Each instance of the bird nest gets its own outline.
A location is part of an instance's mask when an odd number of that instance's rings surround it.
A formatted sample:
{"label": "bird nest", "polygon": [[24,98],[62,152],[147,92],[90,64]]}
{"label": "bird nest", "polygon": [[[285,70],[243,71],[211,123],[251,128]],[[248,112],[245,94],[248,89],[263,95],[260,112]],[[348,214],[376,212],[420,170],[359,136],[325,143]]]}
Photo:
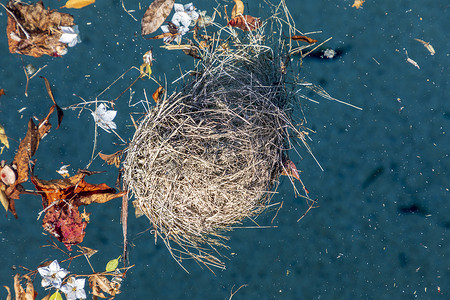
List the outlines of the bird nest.
{"label": "bird nest", "polygon": [[207,265],[224,267],[219,251],[227,239],[225,233],[244,220],[256,216],[266,209],[275,190],[283,167],[283,160],[290,145],[289,139],[290,131],[296,130],[292,123],[288,107],[292,96],[286,89],[284,73],[280,67],[281,54],[274,54],[273,49],[263,44],[256,33],[248,33],[249,41],[232,40],[234,48],[225,50],[217,43],[212,50],[203,52],[201,62],[192,78],[179,93],[175,93],[161,101],[151,109],[139,125],[129,146],[124,164],[124,183],[135,199],[133,203],[137,211],[147,216],[153,227],[154,233],[162,238],[172,255],[179,262],[186,258],[193,258]]}

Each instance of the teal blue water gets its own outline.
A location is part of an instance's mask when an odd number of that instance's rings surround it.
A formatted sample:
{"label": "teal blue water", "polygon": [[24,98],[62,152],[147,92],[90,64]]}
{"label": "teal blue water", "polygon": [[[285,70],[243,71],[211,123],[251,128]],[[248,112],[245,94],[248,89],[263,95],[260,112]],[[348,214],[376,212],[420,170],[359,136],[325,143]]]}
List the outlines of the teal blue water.
{"label": "teal blue water", "polygon": [[[228,299],[233,291],[245,284],[232,299],[445,299],[450,293],[449,203],[449,149],[450,109],[448,87],[449,80],[448,3],[444,1],[366,1],[361,9],[351,8],[352,1],[291,1],[286,1],[298,28],[304,32],[322,31],[311,35],[321,41],[333,37],[327,44],[331,48],[344,50],[343,57],[331,60],[305,59],[299,72],[304,80],[323,86],[331,96],[363,108],[359,110],[304,92],[320,104],[302,100],[308,126],[314,130],[309,143],[324,172],[304,149],[291,157],[301,172],[302,180],[319,205],[298,222],[307,207],[303,200],[295,197],[289,182],[285,178],[273,202],[284,202],[273,224],[274,211],[258,217],[259,224],[278,226],[270,229],[238,229],[231,233],[226,270],[215,270],[215,275],[193,262],[185,263],[190,275],[180,268],[160,241],[156,244],[147,230],[150,224],[143,218],[135,219],[131,210],[128,228],[131,242],[130,261],[135,266],[128,273],[117,299]],[[123,10],[122,2],[97,0],[97,4],[78,10],[63,10],[73,14],[80,29],[82,42],[61,58],[42,57],[38,58],[22,57],[8,53],[6,34],[6,13],[1,9],[0,62],[0,86],[7,94],[0,97],[0,121],[10,138],[11,149],[4,151],[0,158],[11,162],[20,139],[25,135],[27,120],[34,115],[40,118],[46,115],[51,104],[42,79],[36,77],[30,81],[27,98],[24,94],[26,79],[21,66],[31,63],[37,68],[48,65],[39,73],[51,82],[56,100],[62,108],[81,102],[80,97],[90,102],[131,66],[140,66],[143,53],[152,48],[156,60],[152,69],[155,76],[170,83],[180,75],[180,70],[193,68],[193,60],[183,54],[160,49],[161,42],[145,40],[140,36],[140,24]],[[42,247],[50,237],[42,235],[41,220],[35,220],[42,207],[40,198],[24,195],[16,203],[19,221],[9,216],[0,218],[0,284],[12,286],[13,265],[35,269],[43,260],[66,259],[61,252]],[[53,129],[39,146],[35,173],[42,179],[58,178],[57,168],[68,163],[71,174],[87,165],[91,156],[95,127],[90,111],[66,110],[60,130]],[[83,245],[100,251],[90,259],[95,271],[101,271],[109,260],[121,254],[120,200],[116,199],[104,205],[90,205],[86,210],[92,213]],[[130,92],[126,92],[117,102],[117,133],[128,141],[134,132],[129,115]],[[96,159],[89,169],[106,172],[87,178],[92,183],[104,182],[114,187],[118,170]],[[133,69],[98,99],[111,101],[131,84],[139,73]],[[120,150],[121,140],[99,129],[97,146],[104,154]],[[132,104],[143,100],[143,88],[149,97],[158,85],[152,82],[139,80],[133,87]],[[150,3],[124,0],[124,5],[138,21]],[[263,3],[253,1],[245,7],[252,15],[267,17],[268,12]],[[76,259],[68,270],[74,273],[89,273],[90,269],[84,259]],[[211,13],[217,3],[203,0],[193,3],[197,8]],[[437,52],[433,56],[415,38],[430,42]],[[46,0],[45,5],[54,8],[62,6],[62,2]],[[408,63],[405,49],[420,68]],[[231,8],[233,1],[217,1]],[[6,298],[6,291],[1,289],[0,299]],[[40,287],[38,299],[46,293]],[[41,282],[38,275],[35,282],[37,288]]]}

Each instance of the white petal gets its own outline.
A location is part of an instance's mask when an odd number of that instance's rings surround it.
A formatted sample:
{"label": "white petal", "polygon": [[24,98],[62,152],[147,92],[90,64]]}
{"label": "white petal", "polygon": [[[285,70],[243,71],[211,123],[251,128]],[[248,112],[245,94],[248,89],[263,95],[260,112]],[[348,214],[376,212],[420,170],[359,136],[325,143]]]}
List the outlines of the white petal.
{"label": "white petal", "polygon": [[169,30],[168,25],[164,25],[159,28],[165,33],[169,32]]}
{"label": "white petal", "polygon": [[47,277],[44,277],[41,282],[41,286],[43,287],[47,287],[51,285],[52,284],[50,280],[47,279]]}
{"label": "white petal", "polygon": [[108,122],[113,120],[115,117],[117,113],[117,111],[111,110],[107,111],[100,117],[105,121]]}
{"label": "white petal", "polygon": [[184,12],[179,12],[175,13],[172,19],[172,22],[178,26],[181,22],[182,26],[188,27],[190,24],[192,20],[187,13],[183,11]]}
{"label": "white petal", "polygon": [[184,10],[187,11],[191,11],[195,10],[193,3],[192,2],[184,5]]}
{"label": "white petal", "polygon": [[84,290],[85,289],[80,289],[76,291],[76,297],[80,299],[86,299],[86,294]]}
{"label": "white petal", "polygon": [[48,266],[46,267],[42,267],[38,268],[38,270],[39,274],[43,277],[49,276],[50,274],[50,270]]}
{"label": "white petal", "polygon": [[79,33],[78,26],[76,25],[72,27],[64,26],[61,27],[61,30],[63,33],[59,40],[60,42],[68,44],[69,47],[72,47],[81,42],[80,38],[79,37]]}
{"label": "white petal", "polygon": [[181,26],[181,28],[180,26],[178,30],[180,34],[180,35],[184,35],[185,34],[189,31],[189,27]]}
{"label": "white petal", "polygon": [[80,278],[82,279],[76,279],[74,285],[75,285],[77,289],[84,289],[85,283],[85,278]]}
{"label": "white petal", "polygon": [[182,4],[178,4],[176,3],[175,2],[174,7],[175,12],[180,12],[184,11],[184,6]]}

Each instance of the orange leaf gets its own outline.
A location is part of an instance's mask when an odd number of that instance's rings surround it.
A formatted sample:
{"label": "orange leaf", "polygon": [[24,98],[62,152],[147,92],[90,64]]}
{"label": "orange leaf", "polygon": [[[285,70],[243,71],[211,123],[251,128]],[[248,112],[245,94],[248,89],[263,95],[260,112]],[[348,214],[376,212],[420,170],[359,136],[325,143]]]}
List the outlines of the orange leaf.
{"label": "orange leaf", "polygon": [[362,6],[365,1],[363,0],[355,0],[352,6],[352,7],[356,7],[354,8],[358,9]]}
{"label": "orange leaf", "polygon": [[165,92],[163,87],[161,86],[159,86],[153,94],[152,97],[155,102],[158,103],[159,100],[164,93]]}
{"label": "orange leaf", "polygon": [[284,167],[282,172],[281,175],[294,177],[295,178],[300,181],[300,179],[298,171],[295,165],[292,161],[288,160],[286,160],[283,165]]}
{"label": "orange leaf", "polygon": [[0,89],[0,96],[5,95],[4,89]]}
{"label": "orange leaf", "polygon": [[99,153],[100,158],[107,162],[108,165],[116,164],[115,165],[118,169],[119,167],[121,162],[120,157],[121,157],[124,150],[120,150],[112,154],[107,155],[102,153]]}
{"label": "orange leaf", "polygon": [[241,16],[237,16],[229,21],[227,25],[239,28],[245,31],[251,31],[256,29],[260,27],[262,24],[261,20],[252,16],[248,15],[239,15]]}
{"label": "orange leaf", "polygon": [[62,7],[68,8],[72,8],[79,9],[89,5],[95,3],[95,0],[68,0],[64,6]]}

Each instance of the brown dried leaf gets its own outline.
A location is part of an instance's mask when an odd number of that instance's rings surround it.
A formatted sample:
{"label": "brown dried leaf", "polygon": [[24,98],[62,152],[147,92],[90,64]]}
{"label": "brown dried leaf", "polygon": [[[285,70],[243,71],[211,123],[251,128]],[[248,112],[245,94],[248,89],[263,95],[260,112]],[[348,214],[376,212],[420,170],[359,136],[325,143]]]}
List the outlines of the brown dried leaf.
{"label": "brown dried leaf", "polygon": [[142,19],[141,24],[141,32],[142,36],[155,32],[163,23],[170,13],[173,7],[175,0],[155,0],[149,7],[145,13]]}
{"label": "brown dried leaf", "polygon": [[91,4],[95,3],[95,0],[68,0],[64,6],[62,7],[69,8],[75,8],[77,9],[82,8]]}
{"label": "brown dried leaf", "polygon": [[112,154],[107,155],[102,153],[99,153],[100,158],[107,162],[108,165],[112,165],[113,163],[118,169],[122,160],[120,159],[122,155],[124,150],[120,150]]}
{"label": "brown dried leaf", "polygon": [[83,255],[85,255],[89,258],[98,252],[98,250],[93,249],[86,247],[82,246],[78,246],[78,247],[81,251]]}
{"label": "brown dried leaf", "polygon": [[0,89],[0,96],[5,95],[5,93],[4,89]]}
{"label": "brown dried leaf", "polygon": [[48,92],[49,96],[54,104],[57,110],[57,114],[58,120],[57,129],[59,128],[64,114],[62,110],[57,104],[54,98],[49,81],[45,77],[41,76],[40,77],[44,79],[47,92]]}
{"label": "brown dried leaf", "polygon": [[[34,289],[34,287],[31,279],[28,275],[21,276],[17,273],[14,277],[14,281],[15,299],[18,300],[35,300],[37,293]],[[26,292],[23,288],[20,282],[23,278],[27,280],[27,283]]]}
{"label": "brown dried leaf", "polygon": [[42,180],[34,176],[30,177],[32,182],[38,191],[43,192],[41,195],[43,200],[43,208],[47,207],[56,201],[66,200],[75,206],[86,205],[93,203],[104,203],[116,198],[121,197],[124,192],[115,194],[115,189],[110,187],[105,184],[90,184],[84,181],[84,177],[90,174],[80,170],[76,175],[66,179]]}
{"label": "brown dried leaf", "polygon": [[92,290],[92,294],[99,297],[103,298],[107,298],[103,292],[104,292],[113,296],[116,294],[112,295],[110,292],[115,290],[111,288],[111,284],[109,280],[103,275],[99,275],[95,274],[90,276],[89,277],[89,285]]}
{"label": "brown dried leaf", "polygon": [[260,27],[262,24],[261,20],[252,16],[248,15],[240,15],[230,20],[227,25],[234,27],[240,28],[244,31],[251,31],[256,29]]}
{"label": "brown dried leaf", "polygon": [[17,184],[23,183],[28,180],[29,160],[35,153],[39,143],[39,130],[34,121],[30,118],[28,125],[28,130],[24,139],[20,142],[18,150],[14,158],[13,163],[17,168],[18,175]]}
{"label": "brown dried leaf", "polygon": [[7,6],[8,10],[15,16],[13,18],[8,12],[7,33],[8,43],[10,52],[39,57],[43,55],[58,56],[67,46],[63,43],[58,41],[61,36],[60,26],[74,26],[73,17],[68,14],[58,12],[55,10],[49,10],[45,9],[42,0],[33,5],[24,4],[13,1],[10,1]]}

